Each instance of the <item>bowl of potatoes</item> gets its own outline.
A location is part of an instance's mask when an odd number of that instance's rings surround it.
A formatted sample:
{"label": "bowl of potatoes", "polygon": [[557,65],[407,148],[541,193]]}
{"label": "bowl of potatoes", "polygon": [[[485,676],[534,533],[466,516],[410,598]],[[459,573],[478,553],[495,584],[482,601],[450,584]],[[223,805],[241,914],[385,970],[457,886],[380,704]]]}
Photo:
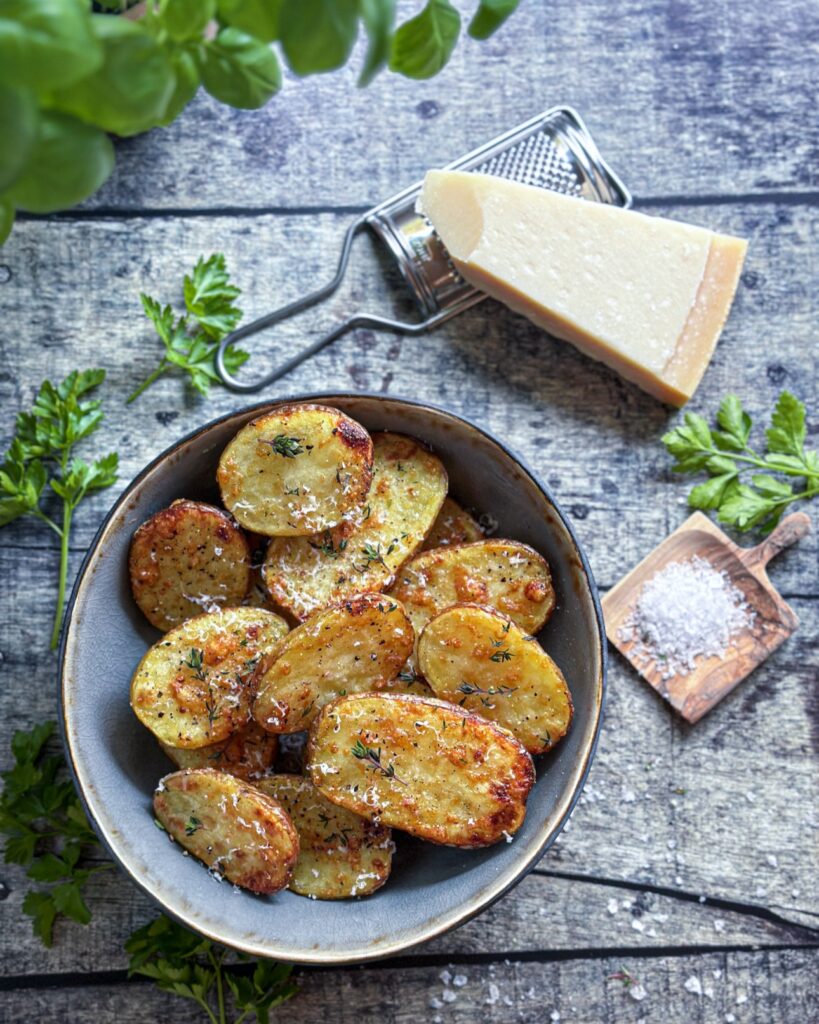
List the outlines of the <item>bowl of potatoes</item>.
{"label": "bowl of potatoes", "polygon": [[601,612],[589,566],[562,512],[538,477],[489,432],[440,408],[390,396],[323,394],[265,403],[222,417],[180,440],[143,470],[118,499],[87,553],[69,606],[61,655],[63,728],[69,759],[90,819],[116,861],[165,911],[185,925],[247,954],[306,963],[345,963],[392,955],[443,933],[479,913],[524,876],[558,835],[583,787],[600,727],[605,680],[605,644]]}

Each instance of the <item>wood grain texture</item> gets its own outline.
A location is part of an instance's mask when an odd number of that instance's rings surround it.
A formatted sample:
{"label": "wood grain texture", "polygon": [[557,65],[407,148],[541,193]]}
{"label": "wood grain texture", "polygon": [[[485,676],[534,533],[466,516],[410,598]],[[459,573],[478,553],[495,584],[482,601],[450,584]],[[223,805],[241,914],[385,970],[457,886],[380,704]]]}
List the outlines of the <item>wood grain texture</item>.
{"label": "wood grain texture", "polygon": [[[815,977],[819,954],[815,951],[764,951],[756,952],[726,952],[659,959],[620,957],[552,962],[521,962],[511,958],[496,964],[460,963],[455,957],[449,965],[312,972],[297,976],[301,989],[296,1001],[272,1012],[275,1021],[299,1020],[302,1024],[380,1022],[384,1024],[473,1024],[477,1019],[492,1024],[598,1024],[603,1021],[630,1024],[653,1021],[689,1024],[768,1024],[775,1021],[803,1024],[816,1020],[819,1009]],[[150,1020],[186,1024],[202,1019],[196,1008],[136,980],[125,984],[78,985],[59,990],[26,988],[3,994],[7,1020],[36,1020],[41,1024],[143,1024]],[[626,969],[645,989],[645,997],[638,1002],[621,982],[611,977]]]}
{"label": "wood grain texture", "polygon": [[[172,210],[241,209],[349,206],[366,209],[419,179],[428,167],[441,166],[548,107],[569,102],[583,115],[602,151],[638,198],[814,191],[819,187],[819,146],[812,99],[818,27],[813,0],[794,0],[777,5],[775,18],[765,3],[644,3],[640,0],[587,0],[580,6],[570,0],[525,2],[494,39],[480,44],[463,37],[449,66],[437,77],[421,84],[384,73],[366,90],[355,89],[363,45],[345,72],[301,80],[287,73],[282,93],[260,112],[234,112],[203,95],[173,126],[117,144],[118,167],[109,183],[87,204],[88,208],[123,210],[145,207]],[[417,0],[401,0],[403,13],[418,11]]]}
{"label": "wood grain texture", "polygon": [[[657,692],[689,723],[694,724],[745,678],[798,628],[799,619],[771,583],[766,570],[769,560],[808,534],[811,527],[810,517],[803,513],[793,513],[782,520],[765,540],[752,547],[735,545],[713,521],[701,512],[695,512],[605,595],[602,603],[608,639]],[[723,656],[700,657],[692,669],[667,676],[660,660],[646,660],[639,635],[634,634],[632,615],[645,585],[672,563],[686,563],[692,559],[704,560],[727,580],[739,593],[750,617],[747,629],[733,637]]]}
{"label": "wood grain texture", "polygon": [[[118,168],[106,187],[75,213],[20,223],[0,253],[0,437],[10,436],[15,410],[29,403],[41,379],[97,362],[108,369],[106,430],[85,451],[120,450],[123,481],[81,505],[72,541],[71,577],[120,487],[178,436],[247,401],[217,388],[204,403],[169,375],[130,407],[122,401],[155,364],[160,352],[138,306],[139,290],[174,300],[183,274],[199,254],[222,249],[241,287],[248,319],[331,277],[342,234],[354,214],[553,103],[574,104],[643,209],[749,237],[749,254],[734,310],[691,409],[711,417],[725,392],[735,390],[758,422],[784,387],[810,402],[817,389],[819,128],[814,107],[817,24],[814,0],[792,0],[784,5],[677,2],[531,0],[486,44],[464,38],[450,66],[436,79],[418,84],[384,75],[367,92],[353,89],[357,68],[300,82],[288,75],[282,95],[261,112],[235,112],[202,95],[174,126],[117,144]],[[673,1024],[804,1024],[819,1018],[816,993],[819,855],[815,759],[819,750],[817,538],[815,533],[776,560],[771,580],[801,618],[800,629],[694,729],[678,719],[616,652],[612,654],[606,722],[588,784],[567,828],[535,873],[479,919],[404,958],[399,966],[307,973],[299,1001],[277,1013],[276,1020],[456,1024],[460,1022],[610,1024],[661,1020]],[[673,476],[658,438],[679,416],[507,310],[486,302],[432,334],[412,340],[355,331],[261,397],[335,388],[411,395],[463,413],[504,438],[549,483],[577,530],[601,587],[609,588],[685,518],[687,484]],[[197,1021],[196,1009],[118,973],[78,977],[87,972],[122,972],[124,937],[154,913],[148,900],[116,871],[97,876],[89,898],[95,915],[91,927],[60,926],[52,953],[34,941],[19,910],[27,882],[19,868],[0,866],[0,956],[9,990],[0,994],[0,1019],[79,1024]],[[55,659],[46,651],[56,576],[53,538],[30,522],[0,530],[0,763],[5,764],[11,731],[55,715]],[[293,322],[263,341],[255,360],[261,368],[355,308],[415,316],[395,269],[373,239],[357,241],[350,282],[318,318]],[[608,976],[625,967],[638,977],[648,993],[640,1002]],[[449,961],[467,980],[445,1004],[440,972]],[[400,0],[402,13],[417,10],[417,0]]]}

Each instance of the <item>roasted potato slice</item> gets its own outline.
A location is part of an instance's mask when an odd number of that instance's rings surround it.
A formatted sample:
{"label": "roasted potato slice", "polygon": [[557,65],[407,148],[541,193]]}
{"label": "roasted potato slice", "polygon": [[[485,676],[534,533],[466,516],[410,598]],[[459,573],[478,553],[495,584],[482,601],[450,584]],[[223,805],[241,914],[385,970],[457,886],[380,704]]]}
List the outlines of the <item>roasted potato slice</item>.
{"label": "roasted potato slice", "polygon": [[373,483],[365,506],[335,529],[307,538],[276,538],[271,541],[263,569],[265,582],[276,605],[302,620],[318,609],[361,593],[379,591],[391,583],[399,567],[420,545],[436,518],[447,491],[447,474],[440,460],[411,438],[391,433],[374,434],[374,460]]}
{"label": "roasted potato slice", "polygon": [[461,847],[485,847],[515,833],[524,820],[527,798],[536,778],[531,757],[510,732],[463,708],[436,699],[385,693],[339,697],[324,708],[311,727],[307,758],[307,773],[327,799],[370,820],[392,826],[432,842]]}
{"label": "roasted potato slice", "polygon": [[247,725],[250,718],[251,680],[260,656],[272,650],[288,631],[287,624],[275,613],[250,607],[242,607],[198,616],[175,628],[149,649],[136,669],[131,685],[131,705],[138,718],[159,740],[175,748],[194,749],[222,742]]}
{"label": "roasted potato slice", "polygon": [[509,619],[491,610],[473,605],[456,605],[435,616],[424,629],[418,643],[418,660],[421,673],[439,698],[456,703],[505,727],[533,754],[539,754],[553,747],[568,731],[573,711],[571,695],[560,669],[534,638],[524,633]]}
{"label": "roasted potato slice", "polygon": [[246,781],[251,781],[261,778],[271,769],[278,751],[278,738],[262,730],[254,721],[222,742],[194,749],[175,748],[165,743],[160,743],[163,751],[178,768],[212,768],[226,772]]}
{"label": "roasted potato slice", "polygon": [[205,503],[180,499],[153,515],[136,530],[130,545],[129,569],[132,592],[137,605],[152,625],[164,632],[202,612],[241,604],[248,589],[250,578],[250,555],[248,541],[231,517],[222,510]]}
{"label": "roasted potato slice", "polygon": [[392,680],[385,684],[382,691],[395,693],[429,697],[435,697],[434,692],[415,669],[409,660],[402,668],[401,672]]}
{"label": "roasted potato slice", "polygon": [[289,817],[277,800],[228,773],[212,769],[189,769],[170,774],[162,779],[154,794],[154,809],[157,818],[171,837],[207,865],[211,872],[239,886],[261,894],[273,894],[289,885],[299,853],[298,834]]}
{"label": "roasted potato slice", "polygon": [[274,651],[261,662],[255,678],[256,695],[252,709],[255,720],[262,728],[274,733],[291,733],[306,729],[322,707],[340,694],[380,689],[400,672],[414,645],[414,633],[408,617],[398,602],[379,594],[364,594],[316,613],[290,633]]}
{"label": "roasted potato slice", "polygon": [[418,637],[428,621],[446,608],[458,603],[472,602],[493,608],[510,617],[521,629],[530,634],[539,631],[551,615],[556,601],[549,568],[544,558],[527,545],[512,540],[488,539],[482,541],[421,552],[404,565],[389,592],[404,605]]}
{"label": "roasted potato slice", "polygon": [[389,876],[394,846],[389,828],[373,823],[331,802],[322,795],[307,777],[290,774],[269,776],[255,784],[258,789],[278,800],[288,813],[299,835],[300,853],[289,888],[294,892],[315,899],[331,900],[369,895],[383,885]]}
{"label": "roasted potato slice", "polygon": [[484,533],[477,521],[463,508],[451,498],[447,497],[444,502],[432,528],[426,538],[421,550],[430,550],[438,547],[473,542],[483,539]]}
{"label": "roasted potato slice", "polygon": [[335,526],[350,515],[365,501],[372,478],[373,447],[370,436],[362,426],[337,410],[320,405],[294,404],[279,407],[261,416],[242,428],[224,450],[219,462],[217,477],[224,504],[243,526],[266,536],[290,536],[307,535]]}

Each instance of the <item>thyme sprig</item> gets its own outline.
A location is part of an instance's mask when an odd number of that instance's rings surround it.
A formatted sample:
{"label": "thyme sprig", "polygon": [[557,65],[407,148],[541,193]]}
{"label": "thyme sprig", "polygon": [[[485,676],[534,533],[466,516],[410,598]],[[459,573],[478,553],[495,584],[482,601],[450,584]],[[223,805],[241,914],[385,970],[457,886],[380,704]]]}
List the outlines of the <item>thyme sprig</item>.
{"label": "thyme sprig", "polygon": [[386,767],[382,763],[382,752],[381,747],[375,748],[367,746],[359,739],[351,749],[353,756],[368,763],[373,769],[381,773],[389,779],[393,779],[404,786],[406,784],[396,775],[394,765],[390,762]]}
{"label": "thyme sprig", "polygon": [[488,698],[495,696],[508,696],[515,692],[517,688],[502,685],[497,687],[491,686],[484,688],[477,684],[471,684],[465,681],[458,687],[458,691],[465,695],[458,703],[463,706],[467,696],[478,695],[482,705],[486,707],[492,707],[493,705]]}
{"label": "thyme sprig", "polygon": [[262,439],[261,443],[269,446],[274,453],[286,458],[294,458],[308,450],[312,450],[312,445],[302,446],[302,438],[282,434],[278,434],[271,440]]}

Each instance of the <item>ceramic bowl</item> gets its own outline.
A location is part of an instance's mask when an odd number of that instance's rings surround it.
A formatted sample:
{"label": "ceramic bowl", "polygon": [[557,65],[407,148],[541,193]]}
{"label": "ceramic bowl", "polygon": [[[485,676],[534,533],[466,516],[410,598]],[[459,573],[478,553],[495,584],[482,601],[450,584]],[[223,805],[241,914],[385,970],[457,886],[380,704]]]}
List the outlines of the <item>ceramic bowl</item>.
{"label": "ceramic bowl", "polygon": [[142,654],[160,636],[139,613],[130,594],[127,567],[129,541],[139,523],[178,497],[219,502],[214,475],[220,452],[240,427],[276,402],[258,405],[216,420],[176,443],[147,466],[122,493],[93,541],[78,577],[68,612],[61,657],[61,693],[64,736],[72,769],[91,821],[108,849],[126,873],[171,916],[212,939],[250,954],[303,963],[345,963],[392,955],[445,932],[471,918],[501,896],[530,870],[557,836],[579,794],[595,748],[604,697],[605,645],[602,617],[590,569],[566,519],[543,483],[500,441],[481,428],[439,408],[399,398],[356,394],[297,395],[287,401],[320,401],[339,408],[372,430],[387,429],[424,439],[442,459],[450,476],[450,493],[468,507],[492,518],[496,535],[524,541],[546,556],[552,570],[559,605],[539,638],[563,670],[572,693],[576,714],[569,734],[552,753],[536,758],[538,780],[530,796],[525,823],[512,841],[474,852],[436,846],[396,833],[398,847],[390,881],[373,896],[353,901],[312,901],[287,891],[263,898],[213,880],[193,857],[185,857],[154,824],[151,801],[156,782],[173,768],[129,708],[129,683]]}

